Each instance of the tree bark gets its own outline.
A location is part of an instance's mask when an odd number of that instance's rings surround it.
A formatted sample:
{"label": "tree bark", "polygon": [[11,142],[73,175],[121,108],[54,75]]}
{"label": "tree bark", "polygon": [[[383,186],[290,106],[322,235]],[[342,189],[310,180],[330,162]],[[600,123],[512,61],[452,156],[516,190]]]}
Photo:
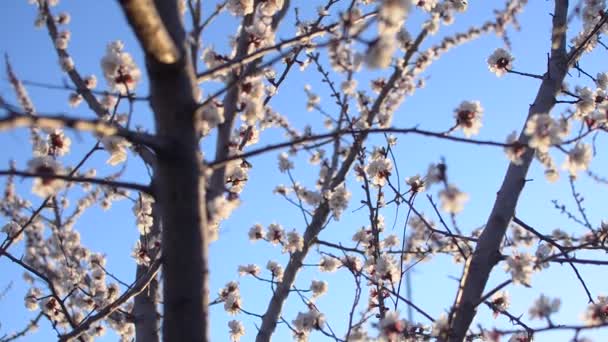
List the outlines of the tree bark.
{"label": "tree bark", "polygon": [[[147,6],[150,0],[121,1],[126,16],[146,54],[146,63],[150,85],[150,103],[155,116],[156,134],[169,145],[157,152],[157,168],[154,178],[155,194],[162,218],[163,304],[164,312],[162,333],[164,341],[208,341],[208,274],[206,228],[205,185],[200,173],[200,159],[198,155],[198,139],[194,125],[195,113],[198,107],[195,94],[197,85],[184,29],[176,0],[154,0],[155,6]],[[132,6],[142,5],[147,11],[134,11],[124,7],[127,2]],[[169,39],[173,42],[156,43],[155,39]],[[158,30],[167,31],[159,35]]]}
{"label": "tree bark", "polygon": [[[463,341],[470,325],[476,313],[476,308],[483,294],[484,289],[492,269],[500,259],[500,246],[508,226],[514,214],[519,196],[525,184],[527,172],[534,156],[534,150],[528,148],[522,158],[523,162],[521,165],[510,164],[483,232],[479,239],[472,257],[467,261],[456,298],[454,308],[450,318],[450,333],[447,341]],[[559,92],[568,68],[568,57],[566,51],[566,37],[568,0],[556,0],[553,18],[551,53],[548,68],[534,101],[529,110],[525,126],[533,115],[538,114],[549,113],[555,105],[555,97]],[[525,145],[529,142],[529,137],[522,132],[518,140]]]}

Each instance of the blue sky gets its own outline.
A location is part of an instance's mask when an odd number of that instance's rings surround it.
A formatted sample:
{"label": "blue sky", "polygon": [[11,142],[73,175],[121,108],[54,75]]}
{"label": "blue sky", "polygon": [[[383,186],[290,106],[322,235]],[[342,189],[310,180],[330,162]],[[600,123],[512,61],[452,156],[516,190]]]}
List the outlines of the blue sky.
{"label": "blue sky", "polygon": [[[487,70],[486,58],[495,48],[504,46],[496,36],[488,35],[449,52],[426,71],[427,86],[405,101],[392,120],[395,127],[410,127],[418,124],[425,129],[443,131],[453,124],[453,110],[462,100],[480,100],[485,110],[482,130],[477,138],[501,141],[512,131],[521,129],[529,106],[533,101],[539,81],[514,75],[498,78]],[[304,227],[299,210],[271,193],[276,184],[289,184],[289,179],[276,168],[276,152],[252,159],[251,181],[242,195],[242,206],[223,224],[220,240],[210,246],[211,298],[228,280],[240,281],[244,309],[262,314],[272,293],[268,286],[250,278],[237,279],[237,265],[255,263],[263,268],[270,258],[286,264],[287,257],[266,243],[250,244],[246,233],[253,223],[269,224],[275,222],[302,232]],[[395,153],[401,178],[425,172],[430,163],[446,157],[450,179],[471,197],[464,210],[457,218],[465,234],[484,224],[508,164],[500,148],[451,143],[430,138],[401,136]],[[99,63],[108,42],[121,38],[142,69],[144,65],[140,48],[115,2],[64,0],[55,11],[66,10],[72,14],[70,51],[79,70],[84,74],[94,73],[102,80]],[[4,1],[0,6],[0,50],[9,56],[20,79],[61,85],[67,79],[60,69],[46,30],[34,28],[35,8],[22,1]],[[130,214],[131,202],[122,201],[106,212],[96,206],[85,214],[76,226],[85,245],[95,251],[107,253],[109,270],[125,281],[133,279],[135,267],[129,255],[138,233]],[[556,185],[545,182],[542,167],[535,162],[517,209],[518,216],[539,230],[547,233],[558,227],[573,233],[581,233],[581,228],[574,225],[552,207],[551,199],[557,199],[574,208],[565,172]],[[527,315],[527,310],[539,293],[562,297],[562,307],[556,321],[577,324],[586,304],[584,293],[569,267],[554,265],[549,270],[532,278],[532,289],[509,286],[512,299],[511,313]],[[522,32],[508,29],[517,71],[543,74],[549,43],[552,1],[533,1],[520,17]],[[417,266],[412,274],[414,301],[435,317],[449,309],[454,297],[461,268],[448,258],[437,257],[434,261]],[[321,128],[322,116],[305,110],[306,98],[302,88],[309,83],[320,96],[325,109],[336,110],[313,67],[303,73],[293,72],[270,104],[277,111],[287,116],[294,126],[301,129],[308,123]],[[351,276],[345,271],[322,275],[313,266],[300,272],[296,286],[307,288],[312,278],[329,281],[329,292],[316,303],[340,337],[345,331],[345,315],[353,289]],[[0,258],[0,289],[12,283],[11,288],[0,301],[0,336],[19,327],[33,315],[24,308],[22,299],[26,288],[21,279],[21,270],[5,258]],[[346,180],[353,193],[351,206],[340,221],[331,223],[321,234],[322,239],[349,243],[355,230],[366,224],[363,211],[351,213],[364,195],[353,177]],[[89,118],[94,117],[83,104],[75,110],[68,107],[66,91],[28,87],[28,91],[40,113],[67,112]],[[6,169],[11,158],[23,169],[31,153],[26,130],[0,133],[0,169]],[[219,304],[211,309],[211,334],[214,341],[228,341],[227,321],[236,318],[244,321],[248,333],[243,340],[253,340],[257,319],[241,315],[230,318]],[[442,31],[447,34],[461,31],[492,17],[492,10],[503,6],[498,2],[471,2],[469,11],[456,17],[456,23]],[[582,177],[576,184],[584,195],[591,222],[599,226],[606,189]],[[226,51],[227,35],[235,32],[237,23],[229,14],[222,14],[203,35],[203,44],[211,44],[221,51]],[[599,268],[580,266],[580,270],[594,296],[608,292]],[[95,141],[88,135],[68,132],[73,141],[72,155],[64,159],[66,165],[75,162]],[[319,170],[306,164],[304,154],[295,159],[295,178],[310,187]],[[149,181],[140,161],[131,157],[125,178],[144,183]],[[84,168],[96,167],[99,175],[106,175],[116,170],[104,164],[107,154],[101,150]],[[145,103],[137,103],[134,121],[145,127],[152,127],[150,110]],[[393,206],[382,211],[388,222],[398,221],[394,231],[400,235],[405,213],[403,205],[397,215]],[[293,295],[285,306],[284,315],[288,321],[307,308]],[[478,322],[486,326],[510,327],[502,317],[494,321],[486,309],[481,309]],[[44,322],[38,333],[25,337],[23,341],[47,341],[56,336]],[[601,70],[603,54],[585,56],[583,66],[595,73]],[[281,131],[270,130],[263,132],[261,145],[285,140]],[[538,334],[536,341],[569,340],[571,333]],[[319,1],[300,3],[302,18],[310,18]],[[0,96],[14,100],[10,85],[3,75],[0,82]],[[359,85],[390,70],[365,72],[358,75]],[[293,17],[291,13],[278,37],[288,37],[293,34]],[[489,283],[495,284],[509,278],[499,265]],[[591,163],[594,171],[606,170],[606,158],[600,155]],[[280,325],[275,341],[289,340],[292,333]],[[413,16],[407,25],[411,32],[417,32],[421,18]],[[588,80],[573,73],[568,83],[590,85]],[[21,193],[30,193],[31,180],[17,181]],[[426,214],[432,216],[432,210],[421,196],[418,201]],[[137,89],[138,95],[147,95],[146,77]],[[603,331],[583,335],[604,340],[608,337]],[[319,255],[313,252],[306,262],[317,263]],[[378,135],[372,138],[369,146],[383,143]],[[442,37],[441,33],[428,41],[425,48]],[[313,334],[311,341],[323,341],[323,335]],[[437,200],[437,187],[428,192]],[[563,161],[563,155],[555,154],[558,165]],[[209,138],[202,147],[211,150]],[[18,256],[21,247],[17,246],[12,252]],[[605,139],[598,136],[597,142],[600,147]],[[101,340],[114,341],[114,334]],[[208,95],[212,85],[204,89]],[[31,197],[35,205],[40,199]]]}

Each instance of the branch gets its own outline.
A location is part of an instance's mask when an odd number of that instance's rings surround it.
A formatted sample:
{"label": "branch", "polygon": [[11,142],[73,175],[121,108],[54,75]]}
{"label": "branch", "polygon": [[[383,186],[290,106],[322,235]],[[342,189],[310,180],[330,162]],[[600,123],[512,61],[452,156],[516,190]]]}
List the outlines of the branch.
{"label": "branch", "polygon": [[178,61],[182,57],[180,53],[166,29],[152,0],[118,0],[121,6],[129,23],[136,35],[145,52],[159,63],[172,64]]}
{"label": "branch", "polygon": [[[233,160],[246,158],[258,155],[275,150],[286,148],[308,142],[339,137],[345,135],[353,135],[358,136],[370,134],[385,133],[412,134],[433,137],[446,140],[465,143],[469,143],[478,145],[502,147],[511,147],[517,145],[486,140],[479,140],[445,135],[445,133],[422,130],[414,127],[412,128],[381,128],[359,129],[344,129],[322,134],[306,136],[286,142],[269,145],[240,154],[209,162],[208,166],[214,168],[220,167]],[[519,143],[517,146],[521,146]]]}
{"label": "branch", "polygon": [[[108,113],[107,109],[102,106],[97,99],[88,88],[78,71],[74,67],[70,70],[66,71],[68,75],[77,89],[77,92],[82,95],[85,101],[91,109],[95,112],[97,116],[102,117]],[[40,9],[46,18],[46,25],[53,45],[54,47],[58,36],[58,31],[56,26],[54,17],[51,13],[48,6],[47,1],[39,1],[42,5]],[[61,61],[63,59],[71,58],[67,51],[56,47],[56,52]]]}
{"label": "branch", "polygon": [[59,339],[60,342],[66,342],[76,338],[88,330],[90,326],[101,320],[106,318],[115,311],[123,304],[135,296],[142,292],[155,277],[161,266],[161,258],[157,258],[151,265],[148,272],[134,283],[132,287],[121,295],[117,300],[101,309],[97,314],[91,316],[81,323],[73,330],[69,333],[61,336]]}
{"label": "branch", "polygon": [[44,128],[54,128],[67,127],[81,131],[89,131],[101,136],[119,136],[124,138],[134,144],[139,144],[148,146],[156,150],[161,149],[160,139],[158,136],[145,133],[132,131],[100,119],[84,119],[62,115],[53,116],[47,115],[41,115],[31,116],[18,112],[6,105],[2,106],[9,111],[9,115],[0,119],[0,131],[4,131],[20,127],[29,127],[36,126]]}
{"label": "branch", "polygon": [[[454,306],[449,318],[451,333],[446,340],[455,342],[464,340],[468,329],[476,313],[476,306],[479,302],[493,266],[501,259],[499,249],[509,223],[514,214],[518,199],[524,185],[528,169],[533,159],[534,151],[529,148],[522,157],[522,165],[510,164],[484,230],[479,238],[474,254],[467,262],[464,269]],[[549,67],[539,89],[535,100],[528,113],[528,120],[537,113],[548,113],[553,108],[555,95],[559,92],[567,70],[568,57],[566,51],[566,39],[568,0],[556,0],[553,20],[551,53],[549,63]],[[529,137],[522,133],[518,140],[526,145],[529,141]]]}
{"label": "branch", "polygon": [[0,176],[14,175],[29,178],[36,178],[38,177],[46,179],[59,179],[70,182],[77,182],[90,183],[114,187],[127,188],[143,192],[154,196],[151,187],[136,183],[116,181],[96,178],[82,177],[70,175],[39,173],[34,173],[16,170],[0,170]]}

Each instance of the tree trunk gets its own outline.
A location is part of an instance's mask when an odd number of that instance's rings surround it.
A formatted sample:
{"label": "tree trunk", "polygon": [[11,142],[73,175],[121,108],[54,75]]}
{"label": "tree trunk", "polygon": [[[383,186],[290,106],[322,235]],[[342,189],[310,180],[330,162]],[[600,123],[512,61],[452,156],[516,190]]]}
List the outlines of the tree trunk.
{"label": "tree trunk", "polygon": [[157,151],[157,168],[153,182],[156,200],[159,206],[162,220],[163,311],[163,341],[199,342],[208,340],[208,275],[206,230],[205,185],[200,173],[200,158],[198,154],[198,139],[194,125],[195,113],[198,107],[195,94],[197,86],[185,32],[176,0],[122,0],[121,4],[127,18],[146,54],[146,62],[150,85],[150,103],[155,116],[156,132],[166,147]]}

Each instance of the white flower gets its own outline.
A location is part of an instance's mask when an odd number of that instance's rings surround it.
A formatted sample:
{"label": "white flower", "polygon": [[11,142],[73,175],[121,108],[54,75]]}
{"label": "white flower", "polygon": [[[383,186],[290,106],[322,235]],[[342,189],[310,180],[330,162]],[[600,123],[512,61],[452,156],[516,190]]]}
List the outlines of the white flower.
{"label": "white flower", "polygon": [[328,286],[327,282],[323,281],[312,280],[310,287],[310,291],[311,290],[313,294],[313,298],[315,298],[319,297],[327,292],[328,288]]}
{"label": "white flower", "polygon": [[296,318],[293,322],[294,327],[297,331],[307,333],[314,329],[321,329],[324,325],[325,319],[324,315],[315,309],[312,309],[305,313],[299,312]]}
{"label": "white flower", "polygon": [[88,75],[90,76],[86,76],[83,81],[87,89],[93,89],[97,87],[97,77],[94,75]]}
{"label": "white flower", "polygon": [[71,37],[71,32],[69,31],[62,31],[57,33],[57,37],[55,40],[55,47],[60,50],[66,50],[68,46],[69,41]]}
{"label": "white flower", "polygon": [[370,44],[365,55],[365,62],[368,67],[372,69],[385,68],[389,66],[392,60],[392,57],[397,47],[397,41],[395,37],[390,35],[382,35],[376,40]]}
{"label": "white flower", "polygon": [[357,85],[357,81],[355,80],[346,80],[341,84],[341,88],[344,93],[344,94],[352,96],[355,95]]}
{"label": "white flower", "polygon": [[294,168],[294,164],[290,161],[288,155],[284,152],[279,155],[279,171],[283,173]]}
{"label": "white flower", "polygon": [[341,264],[340,260],[332,257],[327,256],[323,256],[319,264],[319,267],[322,272],[330,272],[328,273],[335,272]]}
{"label": "white flower", "polygon": [[536,300],[534,304],[529,310],[529,314],[531,319],[535,319],[536,318],[541,319],[548,318],[552,314],[558,311],[562,302],[559,298],[555,298],[551,299],[542,294],[537,300]]}
{"label": "white flower", "polygon": [[71,17],[69,13],[65,12],[62,12],[55,16],[55,21],[60,25],[66,25],[70,23],[71,19]]}
{"label": "white flower", "polygon": [[285,252],[294,253],[302,250],[304,241],[302,237],[297,231],[293,230],[287,234],[287,242],[284,247],[283,250]]}
{"label": "white flower", "polygon": [[70,106],[70,107],[74,108],[79,106],[83,99],[82,95],[81,95],[77,93],[70,93],[70,94],[68,98],[68,103]]}
{"label": "white flower", "polygon": [[254,0],[229,0],[227,4],[227,8],[230,12],[232,14],[236,16],[242,16],[253,13],[253,8]]}
{"label": "white flower", "polygon": [[59,163],[51,157],[47,156],[41,156],[33,159],[28,162],[28,170],[34,174],[40,175],[40,177],[36,177],[33,182],[32,192],[41,197],[46,197],[54,195],[64,186],[65,181],[52,177],[55,175],[60,175],[64,173],[63,169]]}
{"label": "white flower", "polygon": [[583,319],[587,325],[594,325],[605,324],[608,320],[608,297],[599,295],[595,303],[590,303],[587,308],[583,315]]}
{"label": "white flower", "polygon": [[547,114],[534,114],[527,122],[525,130],[525,134],[530,137],[529,144],[530,147],[537,149],[541,152],[546,153],[551,145],[559,143],[561,141],[560,136],[560,128],[557,122]]}
{"label": "white flower", "polygon": [[511,144],[514,146],[504,147],[504,151],[510,161],[515,165],[521,165],[523,162],[522,157],[526,150],[525,146],[519,142],[517,133],[518,132],[514,131],[507,136],[506,144]]}
{"label": "white flower", "polygon": [[576,108],[575,117],[579,119],[586,117],[589,114],[595,109],[596,101],[595,103],[596,96],[595,92],[588,87],[578,88],[577,86],[576,92],[579,97],[578,101],[576,103]]}
{"label": "white flower", "polygon": [[200,119],[198,123],[199,127],[198,128],[201,132],[202,135],[207,135],[212,129],[216,127],[220,124],[224,122],[224,108],[222,103],[218,101],[210,100],[201,110]]}
{"label": "white flower", "polygon": [[433,324],[431,335],[435,337],[446,338],[449,332],[449,324],[447,315],[443,312],[440,316]]}
{"label": "white flower", "polygon": [[533,262],[534,258],[530,255],[526,253],[520,253],[515,251],[512,256],[507,257],[506,261],[505,270],[511,274],[514,284],[521,284],[529,286],[530,279],[533,271]]}
{"label": "white flower", "polygon": [[582,143],[577,143],[571,151],[569,152],[563,165],[563,169],[568,170],[571,175],[575,177],[579,170],[587,170],[592,158],[592,151],[590,145]]}
{"label": "white flower", "polygon": [[65,155],[69,152],[71,144],[71,139],[64,134],[62,130],[56,129],[49,134],[48,139],[48,154],[57,156],[61,156]]}
{"label": "white flower", "polygon": [[106,136],[101,139],[101,142],[105,150],[111,154],[110,158],[105,162],[108,164],[114,166],[119,164],[123,162],[127,159],[127,153],[126,149],[131,146],[131,143],[125,139],[121,137],[115,136]]}
{"label": "white flower", "polygon": [[271,244],[276,245],[282,243],[285,237],[285,234],[283,229],[281,225],[273,223],[268,226],[268,230],[266,234],[266,240],[270,242]]}
{"label": "white flower", "polygon": [[548,259],[550,256],[552,252],[553,246],[546,243],[542,243],[540,244],[539,244],[537,249],[535,253],[536,261],[536,266],[539,268],[548,268],[549,266],[549,262],[545,260]]}
{"label": "white flower", "polygon": [[307,84],[308,85],[305,85],[304,89],[307,95],[307,103],[306,107],[308,111],[311,111],[320,103],[321,99],[319,96],[311,91],[311,86]]}
{"label": "white flower", "polygon": [[38,288],[33,287],[29,289],[25,297],[24,296],[25,305],[28,310],[33,311],[38,310],[39,308],[38,298],[40,298],[42,294],[42,291]]}
{"label": "white flower", "polygon": [[261,271],[259,267],[257,265],[253,264],[250,264],[246,265],[239,265],[238,268],[238,272],[240,276],[248,275],[257,276],[258,276]]}
{"label": "white flower", "polygon": [[12,220],[11,222],[10,222],[3,226],[2,231],[3,233],[7,234],[8,238],[13,239],[14,242],[18,242],[23,236],[23,234],[16,235],[21,231],[21,226]]}
{"label": "white flower", "polygon": [[608,72],[604,72],[602,73],[598,73],[596,77],[596,85],[600,88],[604,90],[608,90]]}
{"label": "white flower", "polygon": [[508,309],[510,305],[510,299],[509,294],[505,291],[500,291],[493,294],[490,300],[494,307],[492,308],[494,317],[498,315],[499,311],[504,311]]}
{"label": "white flower", "polygon": [[133,257],[138,265],[149,265],[150,261],[151,261],[148,250],[139,240],[137,240],[132,252],[131,256]]}
{"label": "white flower", "polygon": [[487,61],[489,70],[494,73],[499,77],[502,77],[506,72],[512,68],[512,64],[514,57],[506,50],[502,48],[498,48],[489,56]]}
{"label": "white flower", "polygon": [[365,171],[372,184],[376,186],[381,187],[385,185],[388,178],[391,174],[392,168],[392,164],[391,160],[387,158],[380,154],[376,155],[365,167]]}
{"label": "white flower", "polygon": [[458,127],[462,128],[465,136],[468,137],[478,134],[480,129],[482,125],[481,120],[483,113],[483,109],[481,106],[479,101],[463,101],[459,106],[459,107],[454,110],[454,114]]}
{"label": "white flower", "polygon": [[[405,330],[406,326],[405,322],[399,318],[399,313],[395,311],[389,311],[385,313],[383,318],[379,321],[378,326],[381,336],[387,338],[391,341],[396,340],[397,336],[399,336]],[[350,339],[347,341],[351,341]]]}
{"label": "white flower", "polygon": [[405,178],[406,184],[410,186],[410,191],[413,193],[420,193],[425,191],[426,190],[426,186],[425,181],[419,176],[421,175],[414,175],[416,176]]}
{"label": "white flower", "polygon": [[377,260],[375,264],[375,275],[378,280],[386,280],[392,283],[399,281],[400,272],[397,266],[397,262],[393,256],[389,254],[382,254]]}
{"label": "white flower", "polygon": [[61,67],[64,72],[69,72],[73,70],[75,66],[74,63],[73,59],[71,57],[67,56],[68,57],[61,57],[59,61],[59,63]]}
{"label": "white flower", "polygon": [[271,271],[273,278],[277,281],[281,281],[283,276],[284,270],[283,272],[283,267],[275,261],[268,261],[266,268],[270,271]]}
{"label": "white flower", "polygon": [[239,321],[233,320],[232,320],[228,322],[228,326],[230,330],[230,335],[231,341],[236,342],[238,342],[243,335],[244,337],[245,331],[244,325]]}
{"label": "white flower", "polygon": [[464,204],[468,199],[468,195],[466,193],[462,192],[455,186],[450,184],[444,190],[440,191],[439,196],[441,202],[441,206],[444,211],[454,214],[456,214],[463,210]]}
{"label": "white flower", "polygon": [[125,45],[120,41],[115,41],[108,44],[106,49],[106,53],[101,61],[101,66],[105,77],[108,84],[113,91],[118,91],[122,94],[133,91],[141,77],[141,72],[135,63],[132,57],[129,53],[123,51]]}
{"label": "white flower", "polygon": [[240,295],[238,291],[234,291],[234,292],[229,293],[226,297],[224,301],[224,308],[227,313],[231,315],[235,315],[240,312],[240,309],[242,304]]}
{"label": "white flower", "polygon": [[264,108],[265,87],[261,77],[257,76],[247,78],[242,84],[241,89],[240,100],[243,105],[241,117],[241,120],[250,125],[254,125],[259,121],[263,119],[265,111]]}
{"label": "white flower", "polygon": [[334,191],[327,191],[325,196],[328,200],[329,207],[332,213],[336,220],[339,220],[342,212],[347,208],[348,204],[351,197],[351,192],[346,188],[344,184],[339,185],[341,186],[336,187]]}
{"label": "white flower", "polygon": [[383,244],[385,248],[389,248],[398,246],[400,241],[396,234],[390,234],[383,240]]}
{"label": "white flower", "polygon": [[416,0],[418,1],[414,1],[417,7],[418,7],[427,12],[431,12],[435,7],[437,4],[437,0]]}
{"label": "white flower", "polygon": [[379,9],[379,26],[378,30],[380,35],[394,35],[401,27],[405,18],[409,11],[411,0],[382,0]]}
{"label": "white flower", "polygon": [[255,241],[263,239],[266,232],[261,224],[257,223],[254,225],[249,230],[249,240],[255,242]]}
{"label": "white flower", "polygon": [[146,235],[153,224],[152,205],[154,202],[154,198],[148,195],[142,194],[140,198],[136,201],[132,209],[132,210],[136,217],[136,223],[140,233],[140,235]]}

